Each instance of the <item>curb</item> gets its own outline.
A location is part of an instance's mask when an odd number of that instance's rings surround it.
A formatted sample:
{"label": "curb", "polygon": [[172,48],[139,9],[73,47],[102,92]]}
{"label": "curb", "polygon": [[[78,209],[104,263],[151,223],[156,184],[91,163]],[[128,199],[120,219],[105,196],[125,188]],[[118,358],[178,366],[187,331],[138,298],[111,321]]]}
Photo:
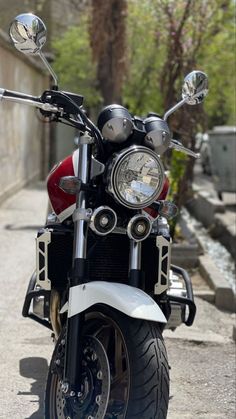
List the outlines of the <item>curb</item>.
{"label": "curb", "polygon": [[205,191],[199,191],[199,186],[198,188],[194,183],[193,187],[194,191],[194,196],[192,200],[188,202],[186,206],[190,213],[197,219],[202,222],[205,227],[208,227],[214,224],[214,220],[216,213],[224,213],[225,209],[223,203],[218,199],[211,196],[209,192]]}
{"label": "curb", "polygon": [[235,342],[236,342],[236,327],[234,324],[233,329],[232,337]]}
{"label": "curb", "polygon": [[[208,191],[203,191],[195,184],[193,184],[194,196],[187,204],[186,207],[191,214],[198,220],[207,228],[209,229],[209,232],[212,237],[217,239],[231,254],[234,259],[236,259],[236,252],[235,247],[236,243],[235,226],[235,215],[229,224],[226,216],[227,212],[223,203],[216,197],[212,197]],[[234,226],[232,229],[232,223]]]}
{"label": "curb", "polygon": [[195,291],[194,292],[194,297],[197,297],[203,299],[203,300],[208,302],[212,304],[215,304],[215,291],[211,290],[197,290]]}
{"label": "curb", "polygon": [[199,254],[199,246],[196,244],[172,244],[171,253],[171,263],[177,265],[178,265],[184,268],[196,268],[199,264],[198,260]]}
{"label": "curb", "polygon": [[210,288],[214,290],[215,294],[215,304],[217,308],[226,310],[232,312],[236,312],[236,297],[231,287],[228,283],[224,278],[219,270],[215,265],[212,259],[208,255],[204,255],[199,257],[199,272],[207,282],[209,284]]}

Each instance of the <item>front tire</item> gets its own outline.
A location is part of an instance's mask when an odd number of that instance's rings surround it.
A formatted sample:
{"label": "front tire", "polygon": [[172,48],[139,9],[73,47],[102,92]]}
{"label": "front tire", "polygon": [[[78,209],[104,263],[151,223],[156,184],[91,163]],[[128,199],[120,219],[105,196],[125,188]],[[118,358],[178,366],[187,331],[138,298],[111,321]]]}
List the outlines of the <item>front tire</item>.
{"label": "front tire", "polygon": [[[87,395],[91,399],[87,405],[84,397],[83,407],[70,415],[73,419],[85,419],[89,417],[111,419],[165,419],[167,415],[169,396],[169,369],[164,341],[158,325],[154,323],[129,317],[116,310],[102,306],[97,306],[93,311],[87,312],[84,329],[84,336],[92,336],[96,343],[98,341],[105,350],[108,362],[108,368],[110,372],[110,385],[104,387],[109,389],[107,396],[107,405],[103,416],[94,414],[97,406],[92,406],[93,400],[96,400],[97,394],[93,397],[92,393],[97,386],[94,378]],[[64,419],[68,415],[61,390],[60,379],[60,373],[55,366],[55,362],[58,357],[58,349],[61,344],[62,336],[56,345],[50,366],[47,383],[45,398],[45,419]],[[99,370],[104,363],[104,358],[100,362]],[[83,344],[86,345],[86,337]],[[91,376],[92,368],[89,374]]]}

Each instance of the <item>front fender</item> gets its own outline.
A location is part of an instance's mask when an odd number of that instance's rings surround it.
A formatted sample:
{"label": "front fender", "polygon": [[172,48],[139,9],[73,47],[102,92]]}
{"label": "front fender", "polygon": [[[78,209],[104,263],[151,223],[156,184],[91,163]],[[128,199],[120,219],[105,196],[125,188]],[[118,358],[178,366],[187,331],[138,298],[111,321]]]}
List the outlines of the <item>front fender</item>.
{"label": "front fender", "polygon": [[105,304],[118,310],[131,317],[136,318],[163,323],[168,322],[160,308],[153,299],[142,290],[124,284],[101,281],[96,281],[79,285],[70,288],[69,297],[69,302],[64,305],[61,310],[61,314],[68,310],[68,317],[71,317],[84,311],[95,304]]}

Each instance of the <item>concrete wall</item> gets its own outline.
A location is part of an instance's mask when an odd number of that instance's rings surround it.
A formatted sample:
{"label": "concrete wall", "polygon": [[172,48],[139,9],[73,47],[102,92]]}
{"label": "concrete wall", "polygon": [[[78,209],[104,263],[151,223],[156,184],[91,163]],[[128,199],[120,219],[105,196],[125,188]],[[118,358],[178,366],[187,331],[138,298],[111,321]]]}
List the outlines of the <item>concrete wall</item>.
{"label": "concrete wall", "polygon": [[[41,122],[38,117],[36,109],[28,106],[11,103],[4,100],[0,102],[0,202],[15,191],[31,181],[40,177],[48,164],[48,147],[49,129],[48,125]],[[12,90],[15,90],[35,95],[40,95],[48,86],[48,78],[39,66],[34,61],[19,53],[10,45],[5,34],[0,31],[0,87]]]}

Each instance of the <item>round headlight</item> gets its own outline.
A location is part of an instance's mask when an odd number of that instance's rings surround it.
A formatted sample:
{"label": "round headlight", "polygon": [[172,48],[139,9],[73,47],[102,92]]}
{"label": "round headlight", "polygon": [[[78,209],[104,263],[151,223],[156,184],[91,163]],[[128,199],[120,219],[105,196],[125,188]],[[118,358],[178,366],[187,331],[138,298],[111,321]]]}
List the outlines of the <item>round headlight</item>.
{"label": "round headlight", "polygon": [[131,116],[126,108],[120,105],[113,104],[106,107],[102,110],[98,118],[98,127],[102,134],[105,140],[117,143],[121,143],[127,140],[132,132],[133,128],[133,122]]}
{"label": "round headlight", "polygon": [[162,190],[164,181],[164,169],[162,164],[156,153],[142,146],[133,146],[115,155],[109,165],[108,172],[108,190],[120,204],[132,209],[139,209],[144,208],[153,203]]}

